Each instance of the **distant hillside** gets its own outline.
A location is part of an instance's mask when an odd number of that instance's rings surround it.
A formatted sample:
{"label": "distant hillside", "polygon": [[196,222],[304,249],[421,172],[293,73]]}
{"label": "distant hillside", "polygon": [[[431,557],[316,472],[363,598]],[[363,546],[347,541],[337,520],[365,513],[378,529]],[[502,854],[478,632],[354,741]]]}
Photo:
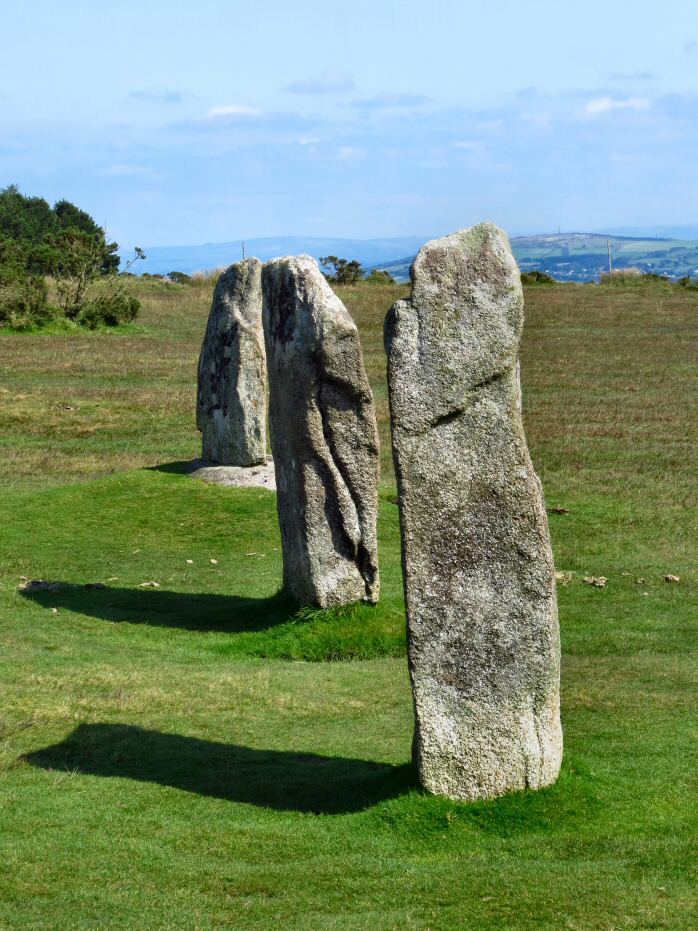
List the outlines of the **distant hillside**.
{"label": "distant hillside", "polygon": [[[426,239],[422,237],[403,237],[367,240],[301,237],[272,237],[248,240],[245,244],[246,256],[255,256],[263,261],[280,256],[305,253],[317,258],[328,255],[357,260],[366,268],[394,260],[396,256],[415,254]],[[156,246],[144,247],[147,257],[146,261],[138,263],[133,270],[138,273],[166,274],[173,270],[190,274],[196,271],[228,266],[242,258],[242,241],[188,246]]]}
{"label": "distant hillside", "polygon": [[[687,275],[695,277],[698,273],[698,240],[688,240],[640,238],[599,234],[575,233],[541,235],[512,238],[511,243],[514,254],[522,271],[541,270],[560,280],[581,281],[597,280],[601,273],[608,270],[608,240],[611,244],[611,259],[614,268],[638,267],[643,271],[650,271],[676,278]],[[388,271],[398,280],[406,280],[409,276],[409,268],[414,256],[377,266]]]}
{"label": "distant hillside", "polygon": [[[639,237],[590,233],[571,233],[513,237],[511,241],[514,253],[522,271],[541,270],[560,280],[581,281],[596,280],[608,267],[607,243],[610,238],[613,268],[634,267],[675,277],[698,275],[698,241],[689,239]],[[277,256],[306,253],[316,258],[332,254],[349,259],[356,259],[368,270],[375,268],[387,270],[398,280],[408,280],[409,267],[417,251],[429,237],[403,237],[367,240],[300,237],[279,237],[248,240],[245,245],[246,254],[264,261]],[[242,258],[242,243],[237,241],[193,246],[146,247],[147,260],[134,268],[138,273],[165,274],[171,271],[191,272],[226,266]]]}

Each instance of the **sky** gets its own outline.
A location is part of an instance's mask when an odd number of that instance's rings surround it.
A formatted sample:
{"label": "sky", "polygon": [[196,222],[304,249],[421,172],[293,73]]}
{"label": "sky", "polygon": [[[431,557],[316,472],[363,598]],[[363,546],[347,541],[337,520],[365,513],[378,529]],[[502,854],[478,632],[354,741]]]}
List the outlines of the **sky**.
{"label": "sky", "polygon": [[695,225],[698,220],[698,4],[693,0],[636,0],[631,4],[592,0],[573,5],[565,0],[357,0],[353,2],[198,0],[113,0],[109,5],[88,0],[26,0],[3,5],[0,41],[0,187],[13,183],[52,202],[64,197],[90,212],[123,247],[216,242],[267,236],[374,237],[442,234],[483,220],[494,221],[512,234],[661,225]]}

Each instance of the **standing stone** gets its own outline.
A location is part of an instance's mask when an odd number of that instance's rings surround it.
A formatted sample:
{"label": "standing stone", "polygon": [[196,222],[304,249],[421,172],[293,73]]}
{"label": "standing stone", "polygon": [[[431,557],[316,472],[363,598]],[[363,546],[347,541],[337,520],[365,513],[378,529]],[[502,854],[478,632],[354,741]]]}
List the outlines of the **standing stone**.
{"label": "standing stone", "polygon": [[276,472],[278,513],[281,531],[285,586],[298,601],[323,607],[362,600],[377,602],[379,588],[376,529],[379,466],[377,429],[372,395],[364,368],[357,328],[341,301],[334,295],[313,258],[304,256],[272,260],[263,269],[264,327],[269,371],[270,409],[270,435]]}
{"label": "standing stone", "polygon": [[202,433],[202,459],[223,465],[250,466],[266,462],[266,365],[262,324],[261,261],[252,258],[232,265],[221,274],[216,286],[198,368],[197,427]]}
{"label": "standing stone", "polygon": [[386,320],[386,343],[394,461],[398,480],[408,631],[408,648],[416,721],[413,751],[421,783],[429,791],[457,799],[470,800],[551,784],[558,775],[562,752],[559,700],[560,647],[552,553],[541,487],[530,460],[522,424],[517,357],[523,320],[523,300],[519,272],[504,233],[488,223],[425,244],[412,266],[412,299],[395,303]]}

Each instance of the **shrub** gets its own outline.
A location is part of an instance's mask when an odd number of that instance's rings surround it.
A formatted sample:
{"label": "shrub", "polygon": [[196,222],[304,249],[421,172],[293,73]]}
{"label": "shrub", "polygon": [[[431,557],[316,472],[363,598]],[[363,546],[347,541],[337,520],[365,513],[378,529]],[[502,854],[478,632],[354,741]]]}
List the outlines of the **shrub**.
{"label": "shrub", "polygon": [[551,285],[556,284],[556,280],[550,275],[539,270],[530,271],[521,273],[521,283],[525,285]]}
{"label": "shrub", "polygon": [[691,290],[698,290],[698,278],[694,279],[689,276],[684,276],[678,279],[677,283],[680,287],[685,288]]}
{"label": "shrub", "polygon": [[38,276],[20,275],[10,278],[0,274],[0,327],[4,327],[18,330],[41,325],[52,319],[53,313],[47,302],[47,289],[44,280]]}
{"label": "shrub", "polygon": [[373,269],[365,279],[368,284],[394,284],[396,279],[386,270]]}
{"label": "shrub", "polygon": [[665,285],[673,283],[668,277],[654,272],[644,272],[640,269],[636,267],[628,267],[613,270],[612,272],[603,273],[600,277],[600,284],[607,286],[652,285],[660,284]]}
{"label": "shrub", "polygon": [[9,240],[0,240],[0,326],[15,329],[22,329],[41,324],[51,318],[52,312],[47,303],[47,288],[43,277],[32,274],[26,268],[26,251],[18,244]]}
{"label": "shrub", "polygon": [[112,327],[125,323],[132,322],[137,316],[140,309],[140,303],[135,297],[128,295],[121,289],[117,289],[111,293],[103,293],[83,304],[75,321],[90,329],[95,329],[102,325]]}
{"label": "shrub", "polygon": [[192,283],[192,278],[188,274],[178,271],[172,271],[165,276],[171,281],[177,284],[183,285]]}

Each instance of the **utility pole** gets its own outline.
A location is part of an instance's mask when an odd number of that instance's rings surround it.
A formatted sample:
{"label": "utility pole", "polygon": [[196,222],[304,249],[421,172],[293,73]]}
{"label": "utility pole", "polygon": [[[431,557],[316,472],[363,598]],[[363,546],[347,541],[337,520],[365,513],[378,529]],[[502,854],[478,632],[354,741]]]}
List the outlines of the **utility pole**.
{"label": "utility pole", "polygon": [[245,241],[243,241],[242,244],[242,257],[244,261],[246,257]]}
{"label": "utility pole", "polygon": [[613,273],[612,272],[612,264],[611,245],[611,241],[609,238],[607,241],[608,254],[609,274]]}

